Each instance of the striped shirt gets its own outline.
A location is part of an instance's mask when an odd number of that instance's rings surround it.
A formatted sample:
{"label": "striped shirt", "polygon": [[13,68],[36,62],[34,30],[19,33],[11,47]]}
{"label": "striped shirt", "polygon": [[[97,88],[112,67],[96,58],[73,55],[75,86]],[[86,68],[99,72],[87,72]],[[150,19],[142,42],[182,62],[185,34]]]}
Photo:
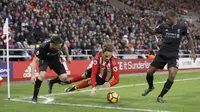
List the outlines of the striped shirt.
{"label": "striped shirt", "polygon": [[114,81],[113,79],[110,83],[110,86],[112,86],[116,85],[119,81],[119,65],[116,57],[112,56],[109,61],[104,61],[104,60],[102,56],[102,54],[104,53],[100,52],[98,53],[97,53],[93,60],[92,68],[92,72],[91,77],[92,87],[95,87],[96,85],[96,75],[98,75],[103,79],[106,81],[110,81],[114,76]]}

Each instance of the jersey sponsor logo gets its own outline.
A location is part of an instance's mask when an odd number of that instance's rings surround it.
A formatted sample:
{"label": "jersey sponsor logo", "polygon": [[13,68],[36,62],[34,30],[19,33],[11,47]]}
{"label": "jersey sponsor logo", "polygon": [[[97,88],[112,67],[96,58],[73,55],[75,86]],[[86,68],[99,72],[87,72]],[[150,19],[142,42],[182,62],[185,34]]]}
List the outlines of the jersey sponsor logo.
{"label": "jersey sponsor logo", "polygon": [[118,70],[119,69],[115,66],[114,68],[113,66],[113,71],[117,72]]}
{"label": "jersey sponsor logo", "polygon": [[98,64],[97,60],[94,60],[93,63],[93,65],[97,65]]}

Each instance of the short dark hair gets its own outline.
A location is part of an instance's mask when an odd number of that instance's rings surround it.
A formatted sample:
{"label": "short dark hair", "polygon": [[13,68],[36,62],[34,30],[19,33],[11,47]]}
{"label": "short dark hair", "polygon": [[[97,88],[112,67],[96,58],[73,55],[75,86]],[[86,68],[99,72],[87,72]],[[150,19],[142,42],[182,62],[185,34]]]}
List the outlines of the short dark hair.
{"label": "short dark hair", "polygon": [[106,43],[105,45],[104,43],[103,50],[102,49],[103,53],[107,51],[109,52],[113,52],[114,50],[114,48],[112,44],[110,43]]}
{"label": "short dark hair", "polygon": [[56,35],[52,35],[54,36],[51,36],[51,43],[56,44],[62,44],[64,42],[62,38]]}
{"label": "short dark hair", "polygon": [[170,10],[166,12],[165,15],[169,15],[171,17],[176,17],[176,12],[172,10]]}

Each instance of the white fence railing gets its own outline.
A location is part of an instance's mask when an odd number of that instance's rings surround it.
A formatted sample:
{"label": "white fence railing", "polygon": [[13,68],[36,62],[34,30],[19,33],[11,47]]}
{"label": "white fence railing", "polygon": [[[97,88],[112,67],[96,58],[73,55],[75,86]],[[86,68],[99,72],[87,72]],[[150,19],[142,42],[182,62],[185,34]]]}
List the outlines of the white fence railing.
{"label": "white fence railing", "polygon": [[[85,50],[85,54],[83,54],[77,55],[76,52],[78,50],[74,49],[73,49],[71,53],[72,55],[71,54],[72,59],[92,59],[93,56],[90,54],[88,53],[92,51],[89,49],[85,49],[84,52]],[[119,54],[115,55],[119,58],[124,59],[136,59],[140,57],[144,57],[149,55],[147,54]],[[25,50],[23,49],[9,49],[9,54],[10,52],[9,58],[23,58],[25,59],[30,58],[30,55],[22,55],[11,53],[12,52],[17,52],[15,51],[21,52],[25,52]],[[7,56],[6,55],[6,49],[0,49],[0,52],[3,54],[1,55],[0,56],[0,60],[1,58],[4,62]],[[191,57],[191,54],[179,54],[180,58]],[[34,49],[26,49],[26,52],[33,53],[34,51]],[[149,50],[147,50],[137,50],[137,52],[145,52]],[[200,57],[200,54],[197,54],[197,57]],[[185,51],[183,50],[182,50],[180,51]],[[119,49],[118,51],[120,51]]]}

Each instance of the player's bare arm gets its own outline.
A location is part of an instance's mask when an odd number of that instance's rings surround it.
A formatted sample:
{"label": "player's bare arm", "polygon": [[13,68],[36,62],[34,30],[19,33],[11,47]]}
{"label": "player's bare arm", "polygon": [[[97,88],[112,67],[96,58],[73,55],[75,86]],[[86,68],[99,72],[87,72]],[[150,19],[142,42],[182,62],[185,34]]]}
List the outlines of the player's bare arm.
{"label": "player's bare arm", "polygon": [[36,56],[35,56],[32,61],[31,64],[31,82],[34,84],[36,80],[36,76],[34,74],[36,67],[37,61],[39,61],[39,58]]}
{"label": "player's bare arm", "polygon": [[189,46],[191,50],[192,54],[192,58],[195,63],[196,57],[194,45],[193,38],[192,39],[191,35],[188,35],[187,37]]}
{"label": "player's bare arm", "polygon": [[67,58],[68,63],[71,63],[71,58],[70,60],[68,48],[66,44],[64,44],[63,49],[64,54],[66,55],[66,60]]}
{"label": "player's bare arm", "polygon": [[142,18],[140,21],[140,23],[144,26],[147,31],[148,32],[152,35],[158,34],[156,30],[151,28],[147,25],[147,23],[146,19]]}

